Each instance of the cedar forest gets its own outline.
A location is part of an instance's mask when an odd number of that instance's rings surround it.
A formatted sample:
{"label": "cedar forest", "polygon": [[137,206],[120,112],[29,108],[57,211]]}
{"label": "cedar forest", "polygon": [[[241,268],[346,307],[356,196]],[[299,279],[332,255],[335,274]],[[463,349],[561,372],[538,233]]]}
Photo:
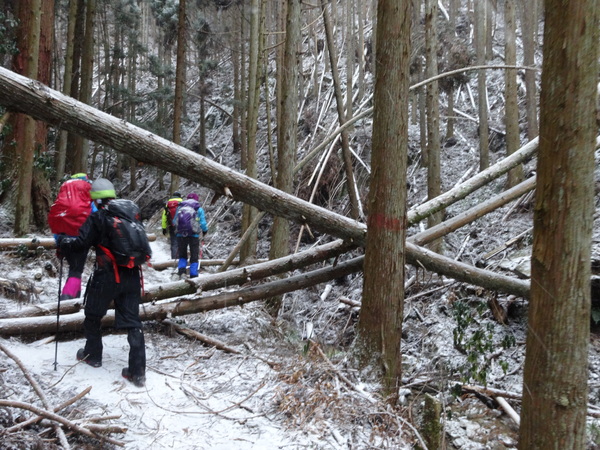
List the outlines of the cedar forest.
{"label": "cedar forest", "polygon": [[[600,444],[600,324],[597,183],[600,140],[600,0],[515,0],[0,0],[0,287],[0,438],[8,448],[308,448],[574,448],[597,448]],[[91,369],[63,361],[81,339],[81,299],[56,301],[63,270],[45,219],[61,183],[74,172],[111,179],[120,196],[138,203],[155,255],[146,269],[141,311],[150,352],[148,386],[142,393],[96,377],[92,387],[77,394]],[[176,280],[160,222],[165,200],[175,191],[199,193],[210,227],[202,248],[201,275],[193,280]],[[114,314],[104,321],[106,344],[118,355],[122,337],[112,329]],[[90,251],[85,274],[94,267]],[[109,414],[119,404],[124,416]]]}

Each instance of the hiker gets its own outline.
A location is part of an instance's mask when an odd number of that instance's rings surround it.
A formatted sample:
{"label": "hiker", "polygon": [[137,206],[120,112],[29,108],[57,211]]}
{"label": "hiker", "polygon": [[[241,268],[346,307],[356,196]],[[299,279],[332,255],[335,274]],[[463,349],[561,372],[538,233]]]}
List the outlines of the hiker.
{"label": "hiker", "polygon": [[[61,234],[74,237],[78,235],[80,228],[95,208],[90,196],[91,183],[85,173],[79,173],[71,176],[69,180],[65,181],[61,186],[55,202],[51,206],[48,216],[48,222],[55,239]],[[75,251],[65,255],[69,268],[66,284],[61,288],[60,300],[78,298],[81,294],[81,280],[84,269],[88,251],[86,250]],[[57,246],[57,255],[61,261],[63,256]]]}
{"label": "hiker", "polygon": [[199,202],[199,196],[195,193],[190,193],[187,197],[180,205],[177,210],[173,221],[178,242],[179,255],[178,266],[178,273],[179,277],[185,275],[186,271],[188,256],[188,246],[190,255],[189,277],[194,278],[198,276],[199,266],[200,242],[200,231],[204,237],[208,230],[204,211]]}
{"label": "hiker", "polygon": [[[112,211],[122,205],[129,205],[130,212],[139,214],[139,208],[132,201],[115,199],[116,195],[113,184],[108,179],[100,178],[91,183],[91,196],[99,210],[91,214],[81,228],[76,238],[61,236],[59,241],[61,250],[66,254],[89,249],[93,245],[96,251],[96,262],[93,274],[86,290],[83,327],[86,340],[85,347],[77,351],[76,358],[94,367],[101,367],[103,347],[102,342],[101,320],[106,314],[110,304],[114,299],[115,315],[115,328],[127,329],[128,333],[129,353],[128,366],[122,370],[122,376],[138,387],[144,387],[146,360],[144,336],[139,313],[139,306],[141,299],[141,270],[139,261],[131,259],[127,266],[120,265],[121,261],[116,259],[126,252],[113,249],[132,243],[131,233],[124,233],[122,229],[114,230],[127,220],[120,220],[122,216],[115,217]],[[146,234],[140,222],[132,227],[144,236],[139,239],[145,239],[145,259],[149,258],[151,253]],[[128,235],[129,240],[121,243],[117,235]]]}
{"label": "hiker", "polygon": [[173,220],[175,216],[175,213],[178,207],[183,200],[180,192],[176,191],[166,203],[162,215],[162,231],[163,235],[169,234],[171,254],[171,259],[178,259],[178,254],[177,237],[173,225]]}

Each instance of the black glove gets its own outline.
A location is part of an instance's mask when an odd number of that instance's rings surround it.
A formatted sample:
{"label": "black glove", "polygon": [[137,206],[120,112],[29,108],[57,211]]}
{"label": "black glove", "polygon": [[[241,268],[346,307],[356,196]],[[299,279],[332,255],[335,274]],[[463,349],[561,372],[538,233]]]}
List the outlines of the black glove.
{"label": "black glove", "polygon": [[206,235],[208,233],[206,232],[208,231],[203,231],[202,234],[203,239]]}
{"label": "black glove", "polygon": [[162,229],[162,233],[165,237],[167,234],[167,229],[165,228]]}
{"label": "black glove", "polygon": [[62,259],[64,256],[63,252],[61,250],[60,246],[66,236],[65,234],[59,234],[55,236],[56,248],[56,255],[58,259]]}
{"label": "black glove", "polygon": [[59,238],[57,247],[64,255],[64,253],[68,253],[68,251],[65,251],[65,247],[74,242],[77,238],[64,235],[63,234],[61,238]]}

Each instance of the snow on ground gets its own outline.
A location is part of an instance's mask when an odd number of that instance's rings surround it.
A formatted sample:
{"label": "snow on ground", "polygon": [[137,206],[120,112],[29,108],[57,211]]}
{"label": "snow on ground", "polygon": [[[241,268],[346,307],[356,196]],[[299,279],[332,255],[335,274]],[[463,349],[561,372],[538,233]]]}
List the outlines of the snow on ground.
{"label": "snow on ground", "polygon": [[[127,428],[126,433],[112,433],[110,437],[124,443],[124,448],[131,450],[162,449],[312,449],[411,448],[412,432],[409,427],[402,427],[394,412],[371,402],[369,391],[375,395],[373,388],[360,382],[357,390],[341,383],[335,369],[317,351],[311,351],[296,329],[282,321],[274,322],[258,302],[246,305],[175,318],[177,322],[220,341],[237,350],[240,354],[227,353],[181,335],[162,323],[148,322],[144,324],[147,356],[147,380],[145,388],[137,388],[121,377],[121,369],[127,365],[128,347],[126,334],[105,331],[103,340],[104,351],[102,368],[94,368],[75,360],[75,353],[85,344],[81,332],[60,334],[58,343],[44,335],[34,341],[26,336],[0,339],[0,343],[17,357],[42,387],[52,405],[57,405],[91,387],[90,392],[60,414],[84,426],[91,418],[112,417],[98,424]],[[16,363],[0,351],[0,390],[2,399],[42,405]],[[6,278],[34,280],[36,274],[44,273],[45,262],[53,259],[52,250],[38,257],[21,259],[0,252],[0,271]],[[37,448],[35,442],[28,446],[9,447],[17,441],[26,442],[32,434],[2,436],[2,427],[10,427],[19,414],[29,417],[30,413],[10,408],[10,420],[2,422],[7,410],[0,408],[0,448]],[[56,302],[58,277],[45,274],[33,284],[41,292],[29,301],[34,304]],[[171,281],[174,269],[159,271],[147,267],[144,271],[145,286],[152,286]],[[118,448],[112,445],[85,437],[69,435],[72,448]],[[161,237],[152,244],[154,262],[169,260],[167,241]],[[301,301],[290,297],[288,312],[290,317],[305,309]],[[15,300],[0,297],[0,310],[15,309]],[[88,264],[84,277],[84,285],[92,267]],[[58,347],[56,371],[53,363]],[[334,314],[327,314],[330,324]]]}
{"label": "snow on ground", "polygon": [[[86,417],[119,416],[107,423],[127,428],[127,433],[113,437],[124,442],[127,449],[228,449],[331,448],[319,443],[321,437],[287,429],[276,409],[278,374],[258,358],[249,356],[244,345],[236,345],[245,355],[228,354],[175,334],[170,337],[158,332],[156,326],[146,325],[147,379],[145,388],[137,388],[121,377],[121,369],[127,365],[128,346],[126,334],[105,334],[103,364],[99,369],[76,361],[75,354],[84,344],[84,338],[60,339],[58,345],[58,366],[54,371],[55,343],[46,339],[27,343],[16,338],[0,339],[22,362],[44,388],[48,396],[57,404],[70,398],[91,385],[91,391],[85,396],[84,405],[77,404],[76,409]],[[231,332],[231,341],[241,344],[245,334],[258,330],[257,323],[247,324],[249,307],[241,315],[239,307],[197,315],[200,325],[210,320],[212,328],[221,323],[220,329]],[[0,378],[6,389],[2,397],[40,404],[33,392],[24,388],[22,375],[14,363],[0,352]],[[145,283],[151,285],[170,280],[172,270],[161,272],[145,269]],[[166,244],[162,240],[152,243],[155,261],[168,260]],[[50,289],[39,297],[52,302],[55,289]]]}

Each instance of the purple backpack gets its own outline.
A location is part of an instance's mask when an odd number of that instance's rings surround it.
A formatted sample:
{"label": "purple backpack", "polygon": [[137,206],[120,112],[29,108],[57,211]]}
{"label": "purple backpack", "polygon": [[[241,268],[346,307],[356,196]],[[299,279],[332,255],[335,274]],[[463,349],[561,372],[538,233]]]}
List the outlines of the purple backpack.
{"label": "purple backpack", "polygon": [[177,235],[178,234],[184,236],[199,235],[201,228],[198,216],[198,210],[200,206],[198,201],[191,199],[187,199],[181,203],[176,213],[173,223]]}

